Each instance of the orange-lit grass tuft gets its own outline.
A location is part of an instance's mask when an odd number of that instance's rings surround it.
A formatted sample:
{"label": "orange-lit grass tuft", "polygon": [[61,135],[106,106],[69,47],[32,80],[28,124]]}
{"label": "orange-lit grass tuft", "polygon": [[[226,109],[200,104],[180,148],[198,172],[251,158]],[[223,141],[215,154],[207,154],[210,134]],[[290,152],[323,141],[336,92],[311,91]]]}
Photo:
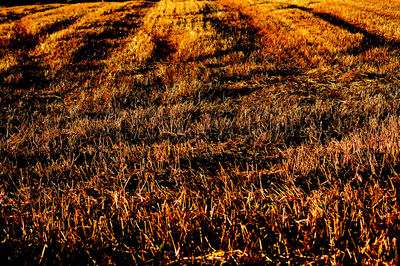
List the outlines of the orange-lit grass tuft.
{"label": "orange-lit grass tuft", "polygon": [[[398,61],[398,46],[388,18],[396,20],[396,1],[385,11],[384,4],[368,0],[359,3],[288,1],[179,1],[163,0],[116,3],[90,3],[7,8],[0,11],[0,49],[5,52],[0,60],[0,261],[7,263],[93,263],[97,264],[148,263],[302,263],[347,264],[398,263],[399,207],[399,141]],[[387,25],[376,26],[371,19],[374,15]]]}

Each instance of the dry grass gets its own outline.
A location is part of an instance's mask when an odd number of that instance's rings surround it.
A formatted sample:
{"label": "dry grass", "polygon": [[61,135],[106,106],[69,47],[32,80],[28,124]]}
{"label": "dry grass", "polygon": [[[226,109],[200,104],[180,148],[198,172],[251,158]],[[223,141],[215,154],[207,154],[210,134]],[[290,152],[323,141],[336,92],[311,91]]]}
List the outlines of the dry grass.
{"label": "dry grass", "polygon": [[400,19],[399,1],[257,1],[221,0],[215,1],[179,0],[118,2],[45,5],[1,8],[0,16],[0,261],[7,263],[53,264],[60,263],[116,264],[121,263],[266,263],[395,264],[399,262],[400,147],[399,54],[398,24]]}

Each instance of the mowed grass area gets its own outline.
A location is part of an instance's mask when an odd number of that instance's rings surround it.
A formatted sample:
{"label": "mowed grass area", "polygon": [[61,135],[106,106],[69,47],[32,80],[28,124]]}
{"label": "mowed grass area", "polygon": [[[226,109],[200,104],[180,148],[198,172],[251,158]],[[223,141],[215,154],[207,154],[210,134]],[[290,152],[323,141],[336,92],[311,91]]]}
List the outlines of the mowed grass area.
{"label": "mowed grass area", "polygon": [[133,263],[299,263],[344,264],[399,263],[400,209],[400,1],[392,0],[250,1],[232,0],[201,1],[193,0],[163,0],[19,6],[0,9],[0,262],[5,263],[53,264],[58,263],[102,264]]}

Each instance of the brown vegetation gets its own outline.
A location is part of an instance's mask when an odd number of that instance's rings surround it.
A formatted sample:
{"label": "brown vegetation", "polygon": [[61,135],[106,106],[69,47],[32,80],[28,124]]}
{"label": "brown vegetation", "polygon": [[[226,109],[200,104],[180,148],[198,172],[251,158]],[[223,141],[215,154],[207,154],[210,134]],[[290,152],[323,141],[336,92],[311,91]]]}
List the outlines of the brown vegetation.
{"label": "brown vegetation", "polygon": [[162,0],[121,2],[42,5],[2,8],[0,12],[0,261],[8,263],[100,263],[224,263],[375,263],[398,264],[400,225],[400,107],[399,94],[400,40],[399,36],[400,1],[361,0],[355,1],[325,0],[321,1]]}

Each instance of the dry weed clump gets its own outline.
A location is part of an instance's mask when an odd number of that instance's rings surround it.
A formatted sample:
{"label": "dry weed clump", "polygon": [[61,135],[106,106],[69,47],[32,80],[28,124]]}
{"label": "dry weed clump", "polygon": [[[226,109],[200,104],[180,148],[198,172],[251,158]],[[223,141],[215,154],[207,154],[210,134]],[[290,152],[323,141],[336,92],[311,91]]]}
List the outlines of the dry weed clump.
{"label": "dry weed clump", "polygon": [[400,189],[399,84],[398,3],[394,1],[307,1],[161,0],[24,6],[3,8],[0,15],[0,262],[41,264],[66,263],[110,264],[125,263],[208,263],[395,264],[399,262],[398,250]]}

